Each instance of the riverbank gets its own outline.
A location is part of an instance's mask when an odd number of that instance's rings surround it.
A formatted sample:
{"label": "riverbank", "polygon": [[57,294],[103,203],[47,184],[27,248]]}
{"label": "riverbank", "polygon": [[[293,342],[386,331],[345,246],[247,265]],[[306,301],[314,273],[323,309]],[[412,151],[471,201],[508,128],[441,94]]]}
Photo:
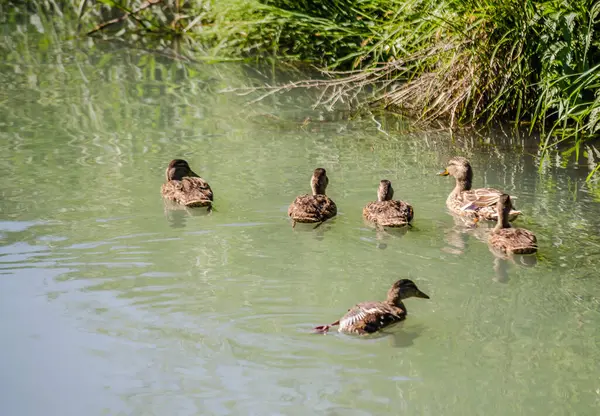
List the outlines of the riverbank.
{"label": "riverbank", "polygon": [[188,57],[216,60],[245,59],[265,60],[271,58],[312,63],[325,72],[327,80],[293,83],[295,87],[319,87],[325,91],[321,101],[331,108],[341,101],[356,106],[373,106],[409,114],[421,122],[440,121],[450,127],[510,122],[519,127],[542,132],[542,154],[561,143],[569,145],[565,152],[578,156],[583,142],[597,137],[600,129],[600,73],[599,2],[579,0],[561,1],[490,1],[474,2],[463,0],[383,0],[318,2],[285,0],[193,2],[175,0],[125,1],[120,6],[113,2],[63,0],[59,2],[39,1],[33,6],[48,13],[72,13],[80,20],[79,33],[83,36],[125,39],[148,44],[157,49],[171,48]]}

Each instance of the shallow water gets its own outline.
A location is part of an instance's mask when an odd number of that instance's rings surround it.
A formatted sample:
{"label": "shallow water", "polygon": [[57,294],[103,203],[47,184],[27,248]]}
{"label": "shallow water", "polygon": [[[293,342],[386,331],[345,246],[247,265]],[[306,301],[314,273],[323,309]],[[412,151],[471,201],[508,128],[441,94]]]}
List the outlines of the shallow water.
{"label": "shallow water", "polygon": [[[385,414],[596,414],[600,399],[600,284],[597,274],[600,221],[597,190],[586,185],[583,169],[546,165],[544,175],[538,174],[535,142],[508,133],[452,138],[445,132],[414,133],[399,119],[359,117],[347,122],[346,115],[310,109],[311,97],[304,92],[273,96],[249,106],[250,97],[218,91],[252,82],[267,82],[272,74],[237,64],[211,65],[177,63],[139,51],[60,42],[29,24],[4,32],[0,70],[0,170],[2,174],[0,232],[0,412],[7,415],[196,414],[374,415]],[[455,153],[468,156],[474,165],[476,186],[496,186],[518,196],[517,205],[525,214],[517,223],[536,232],[541,249],[534,266],[497,261],[482,240],[486,229],[469,230],[456,224],[443,205],[453,180],[435,175]],[[333,332],[326,336],[310,334],[313,326],[334,321],[357,301],[382,299],[392,282],[405,276],[413,279],[432,300],[408,299],[409,319],[378,337],[355,338]],[[213,186],[216,209],[210,216],[184,210],[165,210],[159,192],[166,162],[182,156]],[[304,225],[292,230],[285,211],[295,196],[308,191],[311,171],[319,166],[329,170],[329,194],[338,205],[338,217],[315,231]],[[414,228],[405,233],[378,234],[361,220],[361,206],[374,199],[379,179],[391,179],[398,197],[414,204]]]}

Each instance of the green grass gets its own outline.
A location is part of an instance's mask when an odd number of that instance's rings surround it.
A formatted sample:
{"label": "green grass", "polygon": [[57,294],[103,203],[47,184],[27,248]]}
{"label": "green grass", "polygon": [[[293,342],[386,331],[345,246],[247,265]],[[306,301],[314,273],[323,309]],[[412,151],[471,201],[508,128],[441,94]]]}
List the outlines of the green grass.
{"label": "green grass", "polygon": [[[159,48],[171,48],[189,56],[215,60],[271,58],[310,62],[332,77],[325,81],[300,83],[296,85],[324,88],[323,103],[330,105],[343,101],[358,106],[377,106],[410,114],[421,122],[441,121],[452,127],[508,122],[542,132],[541,157],[548,157],[548,150],[560,149],[567,155],[578,156],[584,142],[597,137],[600,129],[600,1],[578,0],[533,1],[529,0],[335,0],[326,2],[306,0],[222,0],[204,1],[164,0],[128,18],[95,32],[93,36],[127,38]],[[58,2],[81,17],[82,35],[100,24],[141,8],[148,2],[136,0],[39,0],[36,5],[50,13]]]}

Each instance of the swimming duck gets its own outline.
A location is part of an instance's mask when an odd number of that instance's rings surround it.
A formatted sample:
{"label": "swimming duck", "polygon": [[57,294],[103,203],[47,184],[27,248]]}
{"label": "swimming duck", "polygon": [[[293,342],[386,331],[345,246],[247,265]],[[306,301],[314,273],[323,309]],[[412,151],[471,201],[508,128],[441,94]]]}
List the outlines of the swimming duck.
{"label": "swimming duck", "polygon": [[314,171],[311,182],[312,195],[302,195],[297,197],[288,208],[288,214],[292,220],[292,225],[294,228],[297,222],[304,223],[319,223],[317,227],[323,222],[333,217],[337,214],[337,208],[335,202],[325,195],[325,191],[329,181],[324,168],[318,168]]}
{"label": "swimming duck", "polygon": [[536,237],[531,231],[521,228],[512,228],[508,220],[509,213],[511,212],[512,206],[511,197],[507,194],[502,194],[499,198],[496,204],[497,214],[498,219],[497,224],[491,232],[488,239],[488,243],[490,247],[502,253],[509,254],[532,254],[537,252],[537,241]]}
{"label": "swimming duck", "polygon": [[377,194],[379,196],[377,201],[368,203],[363,209],[363,218],[368,221],[374,223],[378,226],[387,227],[400,227],[408,225],[413,218],[414,212],[411,205],[402,201],[396,200],[392,200],[394,192],[390,180],[381,180],[379,186]]}
{"label": "swimming duck", "polygon": [[169,164],[166,170],[166,181],[161,188],[161,193],[164,198],[189,207],[208,207],[209,212],[212,206],[213,193],[208,183],[192,171],[187,161],[180,159],[174,159]]}
{"label": "swimming duck", "polygon": [[[470,163],[465,157],[453,157],[449,162],[447,168],[437,174],[441,176],[446,176],[450,175],[455,177],[456,183],[455,187],[446,200],[446,204],[449,210],[459,215],[494,221],[498,219],[495,205],[502,192],[493,188],[485,188],[471,189],[472,185],[473,173]],[[509,211],[508,220],[513,221],[522,212],[514,210]]]}
{"label": "swimming duck", "polygon": [[415,297],[429,299],[429,296],[418,289],[414,282],[408,279],[401,279],[394,283],[388,292],[386,301],[380,302],[373,301],[360,303],[351,308],[341,319],[331,324],[315,327],[314,332],[326,334],[331,327],[339,325],[338,331],[348,333],[364,335],[373,333],[406,318],[407,312],[402,300],[411,297]]}

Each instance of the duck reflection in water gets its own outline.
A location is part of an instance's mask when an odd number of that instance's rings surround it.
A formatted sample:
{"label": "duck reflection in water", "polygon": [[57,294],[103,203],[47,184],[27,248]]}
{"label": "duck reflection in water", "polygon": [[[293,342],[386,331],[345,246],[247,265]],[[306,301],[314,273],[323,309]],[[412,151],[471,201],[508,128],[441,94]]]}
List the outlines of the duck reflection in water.
{"label": "duck reflection in water", "polygon": [[186,227],[187,220],[194,217],[201,217],[209,215],[214,210],[214,206],[210,212],[206,210],[190,209],[184,206],[177,204],[175,204],[169,201],[165,201],[164,206],[164,215],[168,222],[170,227],[177,229]]}
{"label": "duck reflection in water", "polygon": [[444,232],[444,238],[448,246],[443,248],[442,250],[448,253],[458,255],[464,254],[468,246],[469,241],[472,237],[480,241],[486,241],[488,233],[490,228],[485,224],[480,224],[470,219],[455,214],[451,214],[454,224],[451,228],[447,228]]}
{"label": "duck reflection in water", "polygon": [[499,283],[506,283],[510,280],[509,276],[510,264],[512,264],[523,267],[533,267],[537,265],[537,257],[530,255],[514,255],[509,257],[505,256],[499,256],[497,252],[490,250],[495,255],[493,262],[494,278],[493,280]]}
{"label": "duck reflection in water", "polygon": [[368,241],[376,241],[376,247],[383,250],[387,249],[388,245],[387,242],[392,240],[395,238],[400,238],[405,235],[409,231],[409,227],[386,229],[380,227],[376,227],[375,239],[369,238]]}
{"label": "duck reflection in water", "polygon": [[326,222],[317,224],[316,227],[314,224],[298,223],[294,228],[294,232],[305,233],[310,233],[315,239],[319,241],[323,241],[325,237],[325,233],[329,232],[332,228],[333,224],[328,221]]}

